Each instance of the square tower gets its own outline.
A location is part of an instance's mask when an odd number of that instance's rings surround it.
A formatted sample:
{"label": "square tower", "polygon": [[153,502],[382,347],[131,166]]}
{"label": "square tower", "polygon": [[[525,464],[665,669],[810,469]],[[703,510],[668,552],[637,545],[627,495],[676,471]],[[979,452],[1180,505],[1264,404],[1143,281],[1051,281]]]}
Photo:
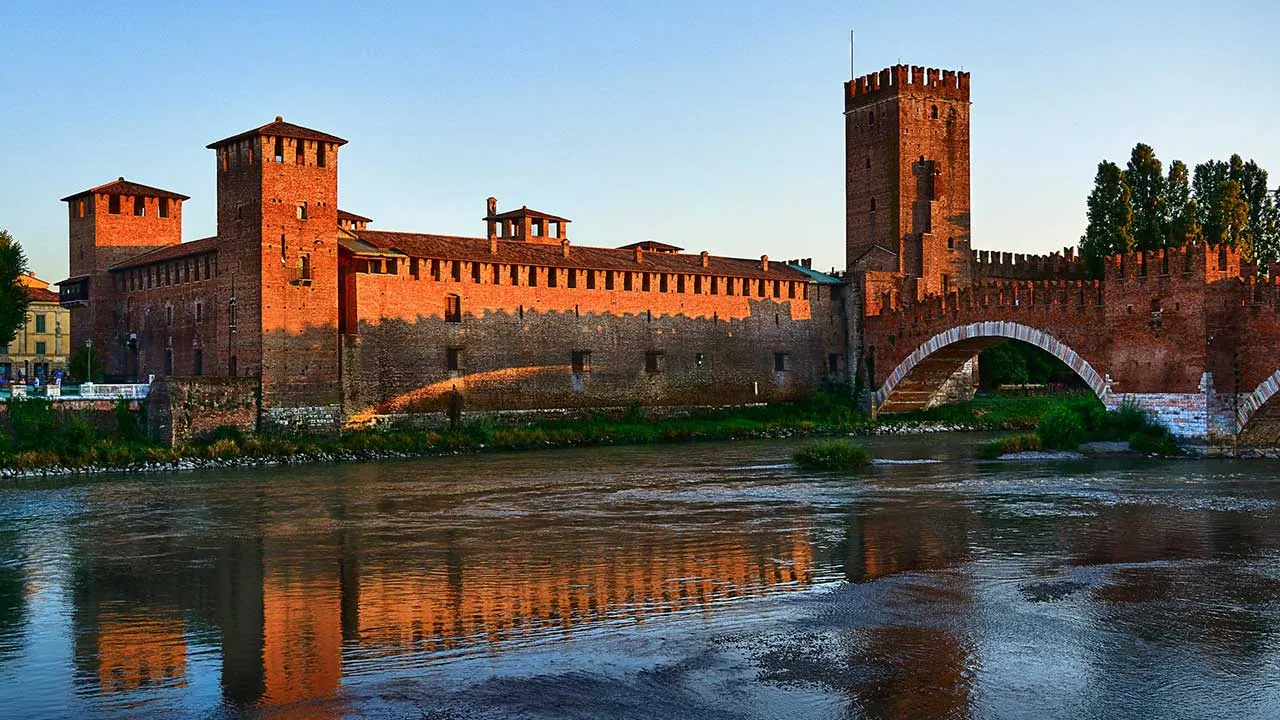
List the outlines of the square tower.
{"label": "square tower", "polygon": [[59,283],[62,304],[71,310],[71,328],[70,355],[90,341],[113,377],[124,371],[125,340],[117,331],[121,306],[110,272],[112,266],[148,252],[181,243],[182,230],[182,204],[189,196],[127,180],[121,177],[116,180],[63,198],[69,210],[69,279]]}
{"label": "square tower", "polygon": [[279,116],[271,123],[207,145],[215,152],[217,179],[217,218],[219,245],[219,283],[231,325],[227,346],[219,349],[219,359],[229,375],[255,375],[261,378],[263,418],[291,425],[298,416],[322,424],[325,412],[332,412],[334,424],[339,420],[340,392],[338,332],[338,218],[337,195],[338,148],[347,142],[340,137],[285,122]]}
{"label": "square tower", "polygon": [[967,282],[970,252],[969,125],[970,100],[969,73],[898,65],[845,83],[846,155],[846,262],[848,271],[867,270],[893,271],[915,280],[916,296],[949,291]]}

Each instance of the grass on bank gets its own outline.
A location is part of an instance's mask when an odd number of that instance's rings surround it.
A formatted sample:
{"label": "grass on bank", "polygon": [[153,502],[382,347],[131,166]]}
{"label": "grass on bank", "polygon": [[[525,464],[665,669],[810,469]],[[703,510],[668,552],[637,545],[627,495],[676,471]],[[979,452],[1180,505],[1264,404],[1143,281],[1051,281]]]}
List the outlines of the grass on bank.
{"label": "grass on bank", "polygon": [[812,441],[801,447],[792,457],[801,468],[816,470],[846,470],[864,467],[870,464],[872,459],[870,453],[862,446],[850,440],[842,439]]}
{"label": "grass on bank", "polygon": [[1084,442],[1107,441],[1126,441],[1133,451],[1150,455],[1174,456],[1181,453],[1170,431],[1155,422],[1149,413],[1134,405],[1127,404],[1115,410],[1106,410],[1093,396],[1086,396],[1087,402],[1072,400],[1049,404],[1044,410],[1035,426],[1035,433],[1024,433],[997,439],[985,444],[979,451],[979,457],[991,459],[1012,453],[1042,450],[1074,450]]}

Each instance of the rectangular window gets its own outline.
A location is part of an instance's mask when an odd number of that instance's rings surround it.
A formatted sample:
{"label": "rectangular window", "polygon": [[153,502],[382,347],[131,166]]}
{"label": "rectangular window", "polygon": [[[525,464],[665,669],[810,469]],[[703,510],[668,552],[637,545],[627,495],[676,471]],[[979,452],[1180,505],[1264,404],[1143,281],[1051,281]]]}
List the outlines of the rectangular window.
{"label": "rectangular window", "polygon": [[629,291],[633,290],[632,273],[628,271],[624,273],[624,290]]}
{"label": "rectangular window", "polygon": [[579,375],[590,372],[590,359],[591,355],[590,351],[584,350],[577,350],[572,352],[571,360],[572,372]]}
{"label": "rectangular window", "polygon": [[133,211],[134,216],[141,217],[145,216],[145,197],[141,196],[134,196]]}
{"label": "rectangular window", "polygon": [[663,352],[659,351],[647,351],[645,355],[645,372],[652,374],[660,373],[662,370]]}
{"label": "rectangular window", "polygon": [[566,270],[567,287],[571,289],[576,289],[577,285],[576,279],[577,272],[574,268]]}
{"label": "rectangular window", "polygon": [[605,271],[605,289],[610,291],[614,290],[614,272],[610,270],[611,271]]}
{"label": "rectangular window", "polygon": [[492,271],[492,285],[500,285],[501,277],[500,267],[501,267],[498,263],[494,263],[491,265]]}
{"label": "rectangular window", "polygon": [[781,293],[780,294],[780,290],[781,282],[777,280],[773,281],[772,293],[774,298],[779,298]]}
{"label": "rectangular window", "polygon": [[775,372],[786,372],[789,368],[789,358],[787,353],[778,352],[774,354],[774,368]]}
{"label": "rectangular window", "polygon": [[172,305],[168,305],[170,306],[166,306],[166,323],[169,327],[173,325],[174,314]]}
{"label": "rectangular window", "polygon": [[510,284],[513,286],[518,286],[519,282],[519,266],[512,264],[510,267]]}
{"label": "rectangular window", "polygon": [[659,291],[665,293],[669,291],[669,284],[668,280],[669,276],[666,272],[659,275]]}
{"label": "rectangular window", "polygon": [[714,277],[707,277],[711,295],[718,295],[718,278]]}
{"label": "rectangular window", "polygon": [[734,278],[725,278],[725,294],[729,296],[734,295]]}
{"label": "rectangular window", "polygon": [[558,279],[558,271],[554,268],[547,268],[547,287],[557,287]]}
{"label": "rectangular window", "polygon": [[127,274],[127,285],[129,291],[135,291],[135,276],[133,271],[129,271]]}
{"label": "rectangular window", "polygon": [[322,168],[326,166],[326,151],[327,143],[321,142],[317,142],[317,166]]}
{"label": "rectangular window", "polygon": [[481,280],[481,265],[477,262],[471,262],[471,277],[473,282],[478,284]]}
{"label": "rectangular window", "polygon": [[46,354],[46,342],[35,342],[35,355],[42,356]]}
{"label": "rectangular window", "polygon": [[39,333],[43,333],[47,332],[48,320],[49,315],[37,315],[35,318],[35,332]]}
{"label": "rectangular window", "polygon": [[451,323],[460,323],[462,319],[460,296],[454,294],[446,295],[445,321]]}
{"label": "rectangular window", "polygon": [[203,306],[202,302],[195,302],[195,322],[199,324],[203,322]]}
{"label": "rectangular window", "polygon": [[762,279],[758,281],[758,297],[765,297],[766,293],[765,288],[765,280]]}
{"label": "rectangular window", "polygon": [[431,275],[433,280],[438,281],[441,279],[441,275],[440,262],[438,259],[433,259],[431,262]]}
{"label": "rectangular window", "polygon": [[596,270],[586,270],[586,287],[591,290],[595,289],[596,285]]}
{"label": "rectangular window", "polygon": [[203,353],[201,349],[197,349],[193,351],[193,375],[198,376],[203,375]]}
{"label": "rectangular window", "polygon": [[461,349],[457,348],[448,348],[446,351],[446,370],[452,372],[456,372],[460,370],[461,353]]}
{"label": "rectangular window", "polygon": [[108,200],[108,212],[111,214],[121,214],[121,196],[117,194],[110,194]]}
{"label": "rectangular window", "polygon": [[299,139],[295,141],[295,164],[300,165],[305,165],[305,144],[303,140]]}
{"label": "rectangular window", "polygon": [[411,257],[409,263],[409,275],[415,279],[419,279],[420,275],[420,264],[419,259],[415,257]]}
{"label": "rectangular window", "polygon": [[642,291],[649,292],[651,285],[650,274],[646,272],[647,273],[641,273],[642,283]]}
{"label": "rectangular window", "polygon": [[537,287],[538,284],[537,269],[534,265],[527,268],[527,278],[529,287]]}
{"label": "rectangular window", "polygon": [[183,282],[191,282],[191,268],[189,260],[184,260],[183,265]]}
{"label": "rectangular window", "polygon": [[304,202],[297,205],[296,210],[296,218],[299,220],[308,220],[308,203]]}
{"label": "rectangular window", "polygon": [[[686,293],[686,277],[683,273],[677,276],[677,293]],[[695,293],[700,292],[700,276],[694,276],[693,283]]]}
{"label": "rectangular window", "polygon": [[796,282],[788,282],[788,295],[789,299],[796,299]]}
{"label": "rectangular window", "polygon": [[450,262],[451,279],[456,282],[461,281],[461,262],[456,260]]}

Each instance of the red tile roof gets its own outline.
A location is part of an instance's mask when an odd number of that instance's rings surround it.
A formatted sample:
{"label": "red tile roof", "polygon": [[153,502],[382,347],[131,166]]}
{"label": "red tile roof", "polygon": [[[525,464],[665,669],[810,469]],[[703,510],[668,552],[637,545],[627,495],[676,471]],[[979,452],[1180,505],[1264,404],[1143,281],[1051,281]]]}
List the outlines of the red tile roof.
{"label": "red tile roof", "polygon": [[348,143],[345,139],[329,134],[283,121],[280,115],[274,121],[263,126],[240,133],[236,135],[213,142],[206,146],[209,149],[214,149],[222,145],[251,137],[262,136],[279,136],[335,143],[341,145]]}
{"label": "red tile roof", "polygon": [[366,217],[340,209],[337,212],[338,219],[343,220],[350,220],[364,222],[374,222],[371,218]]}
{"label": "red tile roof", "polygon": [[28,297],[32,302],[59,303],[59,294],[51,291],[46,288],[32,287],[26,287],[25,290]]}
{"label": "red tile roof", "polygon": [[144,252],[119,263],[110,266],[109,270],[120,270],[189,256],[216,250],[218,246],[218,238],[214,236],[197,240],[163,247]]}
{"label": "red tile roof", "polygon": [[536,210],[530,209],[526,206],[521,208],[491,215],[483,219],[487,220],[495,220],[518,219],[525,217],[569,223],[569,219]]}
{"label": "red tile roof", "polygon": [[83,191],[64,197],[61,201],[69,201],[90,194],[114,194],[169,198],[186,201],[189,197],[178,193],[129,181],[120,176],[117,180]]}
{"label": "red tile roof", "polygon": [[760,260],[708,256],[708,266],[703,268],[700,255],[642,252],[642,262],[637,264],[634,250],[571,245],[566,259],[559,244],[545,244],[508,240],[497,240],[498,254],[490,254],[488,239],[396,232],[364,230],[354,232],[363,241],[380,249],[397,250],[407,255],[427,258],[588,269],[682,273],[785,280],[806,281],[810,277],[781,262],[771,262],[767,273],[762,269]]}

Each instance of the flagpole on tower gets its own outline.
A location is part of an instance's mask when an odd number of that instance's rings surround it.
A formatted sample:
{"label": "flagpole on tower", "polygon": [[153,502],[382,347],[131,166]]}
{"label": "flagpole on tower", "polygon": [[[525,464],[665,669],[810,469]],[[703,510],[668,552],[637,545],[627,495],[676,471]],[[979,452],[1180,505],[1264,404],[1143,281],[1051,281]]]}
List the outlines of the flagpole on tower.
{"label": "flagpole on tower", "polygon": [[850,79],[852,80],[856,78],[854,49],[855,45],[855,34],[853,28],[850,31]]}

